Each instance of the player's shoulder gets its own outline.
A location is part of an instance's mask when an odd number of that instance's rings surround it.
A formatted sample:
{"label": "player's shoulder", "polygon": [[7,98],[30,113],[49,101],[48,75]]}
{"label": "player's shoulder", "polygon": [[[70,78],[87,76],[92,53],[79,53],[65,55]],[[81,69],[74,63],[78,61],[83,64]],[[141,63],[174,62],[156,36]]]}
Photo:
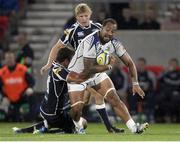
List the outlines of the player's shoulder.
{"label": "player's shoulder", "polygon": [[96,31],[95,31],[87,36],[84,40],[84,41],[90,45],[94,44],[98,42],[99,42],[98,31],[97,29]]}
{"label": "player's shoulder", "polygon": [[[111,43],[113,46],[115,50],[115,52],[121,52],[119,53],[124,54],[126,51],[125,47],[123,45],[119,39],[115,38],[114,37],[111,41]],[[121,55],[120,54],[120,56],[121,56]]]}
{"label": "player's shoulder", "polygon": [[65,67],[60,64],[56,62],[53,62],[52,71],[54,75],[54,77],[56,77],[60,79],[61,80],[66,80],[66,78],[69,72]]}
{"label": "player's shoulder", "polygon": [[101,29],[102,25],[101,24],[97,22],[92,22],[91,20],[91,25],[92,25],[98,28],[99,29]]}
{"label": "player's shoulder", "polygon": [[74,23],[71,27],[67,28],[64,30],[64,34],[68,35],[74,31],[76,29],[78,29],[76,28],[80,25],[78,23]]}
{"label": "player's shoulder", "polygon": [[111,39],[111,42],[117,43],[115,42],[121,42],[120,39],[114,37],[114,38]]}
{"label": "player's shoulder", "polygon": [[111,43],[114,45],[121,45],[122,44],[120,40],[116,38],[112,38],[114,39],[111,39]]}
{"label": "player's shoulder", "polygon": [[58,74],[60,73],[58,72],[60,72],[65,68],[59,64],[60,63],[54,62],[53,61],[52,68],[53,73]]}

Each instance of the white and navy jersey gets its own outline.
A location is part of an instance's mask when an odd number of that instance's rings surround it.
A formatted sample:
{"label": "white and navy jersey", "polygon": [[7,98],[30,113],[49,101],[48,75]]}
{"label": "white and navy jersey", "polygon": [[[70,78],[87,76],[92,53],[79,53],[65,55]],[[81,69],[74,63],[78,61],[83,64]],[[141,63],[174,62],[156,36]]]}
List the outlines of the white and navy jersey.
{"label": "white and navy jersey", "polygon": [[93,23],[91,20],[90,23],[88,27],[83,27],[77,22],[70,27],[72,28],[67,29],[64,31],[64,35],[60,38],[61,42],[65,45],[69,44],[76,50],[78,46],[82,40],[83,39],[88,35],[95,31],[100,29],[101,28],[101,24],[99,23]]}
{"label": "white and navy jersey", "polygon": [[84,65],[83,58],[93,58],[95,59],[100,53],[104,51],[108,51],[110,55],[111,54],[115,54],[120,58],[126,51],[124,47],[119,40],[115,39],[113,39],[107,43],[103,45],[101,43],[98,35],[98,31],[95,31],[95,32],[89,35],[84,39],[82,41],[78,47],[68,67],[68,68],[70,71],[74,71],[78,73],[82,72],[84,68]]}
{"label": "white and navy jersey", "polygon": [[61,65],[57,63],[53,62],[53,64],[49,73],[47,81],[47,90],[43,99],[40,109],[42,114],[53,116],[51,115],[56,115],[59,113],[60,113],[67,108],[71,107],[70,106],[70,102],[67,93],[67,84],[66,79],[69,72],[68,70]]}

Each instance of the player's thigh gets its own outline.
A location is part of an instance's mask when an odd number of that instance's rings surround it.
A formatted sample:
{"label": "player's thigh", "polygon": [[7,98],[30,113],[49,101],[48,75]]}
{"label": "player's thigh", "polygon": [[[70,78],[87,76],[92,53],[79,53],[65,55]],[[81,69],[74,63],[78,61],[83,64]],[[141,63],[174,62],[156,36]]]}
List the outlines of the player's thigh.
{"label": "player's thigh", "polygon": [[108,92],[113,91],[114,93],[115,89],[114,86],[111,80],[108,76],[107,74],[102,74],[101,76],[96,78],[95,81],[96,81],[96,85],[93,87],[97,92],[103,96],[107,95]]}
{"label": "player's thigh", "polygon": [[68,84],[68,88],[69,98],[70,98],[71,104],[75,104],[75,103],[79,102],[83,103],[83,99],[84,93],[86,86],[85,86],[82,84]]}

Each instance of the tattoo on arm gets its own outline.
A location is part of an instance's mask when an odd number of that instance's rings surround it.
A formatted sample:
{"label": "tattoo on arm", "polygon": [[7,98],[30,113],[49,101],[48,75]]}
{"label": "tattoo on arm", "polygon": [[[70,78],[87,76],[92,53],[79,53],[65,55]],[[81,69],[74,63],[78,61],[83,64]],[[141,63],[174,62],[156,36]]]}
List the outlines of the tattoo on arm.
{"label": "tattoo on arm", "polygon": [[95,59],[85,58],[84,59],[84,67],[83,74],[84,78],[90,77],[96,70],[95,69],[93,66],[95,65]]}
{"label": "tattoo on arm", "polygon": [[94,74],[99,72],[103,72],[109,69],[110,68],[106,65],[97,65],[96,61],[94,60],[96,59],[84,58],[84,67],[83,74],[85,78],[87,78]]}

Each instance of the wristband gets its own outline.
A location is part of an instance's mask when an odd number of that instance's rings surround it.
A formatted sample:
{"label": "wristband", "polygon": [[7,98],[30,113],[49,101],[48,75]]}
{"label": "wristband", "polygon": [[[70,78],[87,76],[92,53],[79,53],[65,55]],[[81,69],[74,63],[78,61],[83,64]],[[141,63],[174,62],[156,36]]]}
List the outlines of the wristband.
{"label": "wristband", "polygon": [[112,68],[113,67],[109,64],[110,65],[107,65],[110,71]]}
{"label": "wristband", "polygon": [[139,83],[137,82],[132,82],[133,87],[135,85],[139,85]]}

